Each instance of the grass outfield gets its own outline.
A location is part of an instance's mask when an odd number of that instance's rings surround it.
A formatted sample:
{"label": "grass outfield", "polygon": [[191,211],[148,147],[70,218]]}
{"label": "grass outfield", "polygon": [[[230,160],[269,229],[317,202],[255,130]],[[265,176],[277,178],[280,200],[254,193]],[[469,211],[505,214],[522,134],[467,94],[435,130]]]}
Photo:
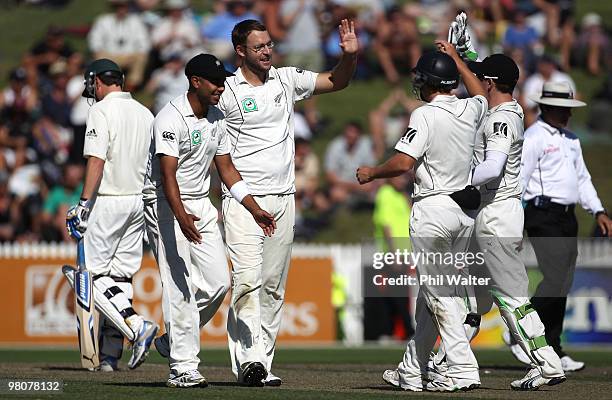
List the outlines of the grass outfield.
{"label": "grass outfield", "polygon": [[[128,371],[123,360],[120,371],[112,374],[81,371],[76,350],[0,350],[0,379],[60,379],[65,383],[63,394],[28,396],[30,395],[9,396],[15,398],[91,399],[201,399],[326,399],[389,399],[409,396],[414,399],[441,397],[456,399],[552,399],[556,400],[593,398],[598,399],[611,398],[612,350],[572,350],[572,356],[588,363],[584,371],[568,375],[567,383],[553,387],[545,387],[537,392],[514,392],[509,389],[509,382],[523,375],[526,370],[505,350],[480,350],[476,352],[481,368],[482,387],[472,392],[449,394],[403,392],[383,383],[381,376],[384,369],[393,367],[401,359],[403,347],[369,347],[363,348],[290,348],[277,350],[274,372],[285,380],[280,388],[249,388],[237,386],[230,371],[228,354],[225,349],[204,350],[201,354],[202,364],[200,369],[209,380],[210,387],[199,389],[169,389],[164,386],[168,371],[164,360],[154,350],[145,364],[135,371]],[[0,391],[0,398],[9,398],[6,392]]]}

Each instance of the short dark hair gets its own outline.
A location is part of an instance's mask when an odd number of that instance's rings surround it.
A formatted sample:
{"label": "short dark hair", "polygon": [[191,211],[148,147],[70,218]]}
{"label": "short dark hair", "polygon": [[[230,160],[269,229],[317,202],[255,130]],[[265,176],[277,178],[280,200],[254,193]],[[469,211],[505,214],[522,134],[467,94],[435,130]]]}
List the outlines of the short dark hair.
{"label": "short dark hair", "polygon": [[239,45],[246,45],[247,38],[249,34],[253,31],[267,31],[266,27],[260,22],[256,20],[250,19],[242,21],[235,25],[232,31],[232,43],[235,49]]}
{"label": "short dark hair", "polygon": [[116,85],[120,87],[122,87],[124,82],[124,79],[123,74],[120,74],[113,71],[111,73],[110,71],[105,73],[97,75],[97,76],[105,85],[109,86]]}
{"label": "short dark hair", "polygon": [[350,120],[345,124],[345,128],[352,127],[359,131],[361,134],[363,131],[363,124],[358,120]]}

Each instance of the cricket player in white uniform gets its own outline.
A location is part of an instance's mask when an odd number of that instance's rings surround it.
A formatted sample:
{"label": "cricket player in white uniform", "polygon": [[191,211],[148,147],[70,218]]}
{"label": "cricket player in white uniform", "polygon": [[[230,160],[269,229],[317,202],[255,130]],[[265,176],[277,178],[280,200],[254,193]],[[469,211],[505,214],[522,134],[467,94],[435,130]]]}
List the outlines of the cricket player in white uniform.
{"label": "cricket player in white uniform", "polygon": [[99,59],[90,64],[85,73],[85,90],[82,95],[97,101],[89,110],[83,155],[88,159],[84,185],[79,203],[67,212],[67,227],[71,235],[76,238],[84,237],[85,259],[87,268],[93,275],[96,306],[101,310],[100,371],[116,371],[118,361],[121,357],[124,336],[133,344],[133,352],[128,365],[132,369],[143,363],[158,329],[157,324],[146,320],[135,312],[131,304],[133,293],[131,283],[132,277],[139,269],[142,261],[144,224],[142,191],[144,182],[153,116],[148,109],[133,99],[129,93],[122,91],[124,76],[117,64],[107,59]]}
{"label": "cricket player in white uniform", "polygon": [[294,184],[294,104],[313,95],[341,90],[347,86],[355,70],[358,45],[353,23],[343,19],[339,27],[340,43],[343,53],[338,64],[331,72],[316,73],[293,67],[275,68],[271,65],[273,43],[264,25],[254,20],[245,20],[234,26],[232,40],[240,65],[234,77],[227,78],[225,90],[218,105],[225,115],[230,141],[230,152],[233,162],[258,202],[275,217],[277,228],[275,235],[267,238],[248,213],[225,187],[222,208],[229,254],[232,264],[232,296],[228,321],[229,346],[233,372],[239,381],[252,386],[279,386],[282,380],[271,373],[276,339],[280,327],[286,282],[291,255],[295,221]]}
{"label": "cricket player in white uniform", "polygon": [[149,177],[145,193],[147,230],[161,274],[163,313],[167,335],[155,341],[159,352],[169,359],[170,376],[166,384],[170,387],[207,386],[206,379],[198,372],[200,345],[200,328],[211,319],[221,304],[229,287],[229,271],[222,237],[217,224],[218,213],[208,197],[210,184],[210,165],[214,161],[221,178],[232,194],[251,217],[262,235],[271,235],[274,230],[274,218],[259,207],[232,163],[223,113],[215,106],[224,90],[224,80],[233,74],[225,70],[222,63],[211,54],[198,54],[187,63],[185,70],[190,86],[189,91],[169,102],[156,117],[153,126],[153,143],[151,147]]}
{"label": "cricket player in white uniform", "polygon": [[[524,214],[521,202],[522,189],[520,171],[524,124],[522,107],[511,97],[519,76],[519,69],[512,59],[502,54],[494,54],[479,62],[470,62],[469,67],[486,86],[489,109],[478,133],[475,149],[472,185],[480,187],[482,203],[475,220],[474,236],[479,250],[484,256],[485,266],[473,266],[470,272],[476,275],[490,277],[490,285],[477,288],[478,311],[482,314],[488,312],[494,300],[513,338],[529,356],[532,368],[524,378],[511,382],[511,388],[517,390],[534,390],[543,385],[556,385],[566,380],[559,358],[545,339],[545,329],[537,313],[529,302],[528,293],[529,280],[523,263],[518,253],[522,240]],[[437,366],[444,358],[444,348],[436,356]],[[470,340],[477,334],[477,330],[467,330]],[[445,46],[444,51],[453,52]]]}
{"label": "cricket player in white uniform", "polygon": [[[474,220],[463,211],[479,208],[479,193],[470,184],[470,175],[477,130],[485,115],[487,108],[485,92],[478,80],[461,60],[455,60],[445,53],[437,51],[424,54],[417,63],[413,85],[422,100],[428,102],[412,113],[407,132],[396,145],[397,153],[386,162],[378,167],[359,167],[356,178],[363,184],[376,179],[396,176],[416,168],[414,203],[410,222],[410,235],[413,249],[420,249],[428,253],[455,253],[467,251]],[[471,350],[463,325],[469,310],[465,303],[469,293],[466,286],[437,285],[424,282],[420,286],[416,310],[416,330],[397,369],[384,371],[383,378],[388,384],[412,391],[423,391],[422,373],[426,370],[430,352],[439,333],[445,347],[449,350],[447,354],[448,369],[445,377],[427,384],[426,389],[434,391],[472,390],[480,385],[477,360]],[[421,262],[416,265],[419,278],[463,274],[453,265]],[[472,98],[460,100],[450,93],[458,84],[460,72]]]}

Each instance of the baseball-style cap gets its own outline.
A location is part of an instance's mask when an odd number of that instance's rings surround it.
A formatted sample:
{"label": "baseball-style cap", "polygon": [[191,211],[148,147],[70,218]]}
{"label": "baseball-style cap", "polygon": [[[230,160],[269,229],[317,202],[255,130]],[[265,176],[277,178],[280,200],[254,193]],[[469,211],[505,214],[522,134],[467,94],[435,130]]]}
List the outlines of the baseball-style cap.
{"label": "baseball-style cap", "polygon": [[515,62],[509,57],[503,54],[494,54],[487,57],[481,62],[469,62],[468,65],[469,69],[476,74],[503,84],[515,85],[519,78],[519,69]]}
{"label": "baseball-style cap", "polygon": [[189,60],[185,68],[185,74],[189,80],[192,76],[197,76],[209,80],[216,81],[223,80],[227,77],[234,76],[234,74],[226,70],[222,62],[215,57],[214,55],[201,53]]}
{"label": "baseball-style cap", "polygon": [[586,106],[586,103],[578,100],[575,100],[573,90],[569,82],[545,82],[543,86],[541,94],[529,97],[530,99],[539,104],[570,108],[581,107]]}

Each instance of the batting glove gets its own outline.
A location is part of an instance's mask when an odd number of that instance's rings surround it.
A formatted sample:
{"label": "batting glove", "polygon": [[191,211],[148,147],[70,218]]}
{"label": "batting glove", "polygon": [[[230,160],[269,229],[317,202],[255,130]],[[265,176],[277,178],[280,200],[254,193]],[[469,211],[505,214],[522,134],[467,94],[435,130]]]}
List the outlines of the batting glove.
{"label": "batting glove", "polygon": [[475,62],[478,58],[478,54],[475,50],[472,43],[467,23],[467,15],[463,12],[456,16],[455,21],[454,21],[457,25],[456,29],[457,33],[457,37],[456,50],[462,57]]}
{"label": "batting glove", "polygon": [[83,235],[87,228],[87,221],[90,211],[90,202],[85,199],[80,199],[79,203],[68,210],[66,217],[66,227],[70,236],[77,240],[82,239]]}

